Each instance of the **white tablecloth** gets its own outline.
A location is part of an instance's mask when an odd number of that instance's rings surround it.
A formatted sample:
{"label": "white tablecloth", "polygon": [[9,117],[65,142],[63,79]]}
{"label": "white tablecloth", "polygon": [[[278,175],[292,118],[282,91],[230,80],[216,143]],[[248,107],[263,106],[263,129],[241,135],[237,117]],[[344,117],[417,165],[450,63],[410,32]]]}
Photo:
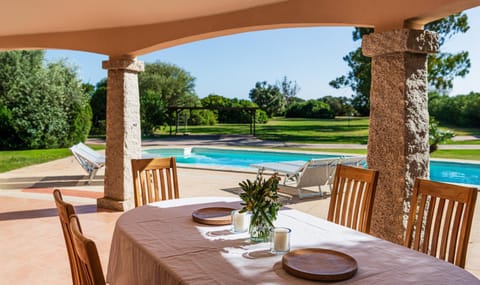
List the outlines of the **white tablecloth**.
{"label": "white tablecloth", "polygon": [[[297,278],[286,273],[281,266],[281,255],[270,254],[268,243],[249,243],[248,234],[233,234],[229,232],[230,226],[210,226],[198,224],[192,220],[191,213],[197,209],[214,206],[240,207],[238,199],[213,197],[190,198],[160,202],[134,209],[125,213],[118,219],[113,236],[106,280],[112,285],[133,284],[291,284],[310,284],[314,282]],[[291,245],[292,249],[311,247],[326,248],[343,252],[355,258],[358,264],[358,270],[354,277],[341,284],[480,284],[480,280],[468,272],[451,264],[389,242],[337,225],[316,217],[291,209],[281,209],[276,225],[292,228]]]}

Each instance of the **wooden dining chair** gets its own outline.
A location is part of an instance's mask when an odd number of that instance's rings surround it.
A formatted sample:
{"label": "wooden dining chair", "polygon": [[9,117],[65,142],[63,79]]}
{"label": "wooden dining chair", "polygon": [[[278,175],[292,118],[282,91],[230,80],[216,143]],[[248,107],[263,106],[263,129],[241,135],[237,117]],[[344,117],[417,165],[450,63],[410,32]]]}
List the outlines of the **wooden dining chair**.
{"label": "wooden dining chair", "polygon": [[75,253],[78,258],[79,266],[79,270],[81,277],[84,281],[83,285],[105,285],[106,283],[97,249],[95,242],[88,238],[83,235],[78,217],[75,215],[70,216],[70,230],[74,247]]}
{"label": "wooden dining chair", "polygon": [[340,224],[365,233],[369,233],[373,205],[378,177],[378,171],[338,164],[336,168],[331,195],[327,220]]}
{"label": "wooden dining chair", "polygon": [[67,250],[72,278],[73,285],[82,285],[78,269],[78,261],[74,251],[72,237],[69,230],[70,222],[69,216],[76,214],[72,205],[64,201],[60,190],[56,189],[53,192],[53,194],[59,217],[63,233]]}
{"label": "wooden dining chair", "polygon": [[445,260],[458,266],[464,268],[465,264],[468,243],[477,195],[478,188],[468,187],[444,183],[416,178],[410,205],[410,209],[405,239],[405,246],[441,259]]}
{"label": "wooden dining chair", "polygon": [[170,157],[168,158],[136,159],[132,159],[131,161],[133,176],[135,203],[135,207],[141,206],[153,202],[162,200],[177,199],[179,198],[179,194],[177,172],[175,157]]}

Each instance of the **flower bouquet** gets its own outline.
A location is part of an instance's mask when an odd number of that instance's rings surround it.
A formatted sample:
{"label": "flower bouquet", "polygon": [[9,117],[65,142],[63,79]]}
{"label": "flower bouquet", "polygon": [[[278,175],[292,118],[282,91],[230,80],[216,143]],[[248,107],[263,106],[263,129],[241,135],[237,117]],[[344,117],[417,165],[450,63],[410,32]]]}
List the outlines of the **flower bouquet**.
{"label": "flower bouquet", "polygon": [[257,242],[269,241],[270,236],[270,230],[274,227],[273,222],[277,219],[277,214],[282,205],[282,204],[278,202],[278,186],[280,179],[277,173],[273,174],[269,179],[264,179],[261,171],[254,181],[246,180],[239,183],[239,185],[243,191],[240,195],[243,207],[240,212],[250,212],[251,214],[249,231],[251,240]]}

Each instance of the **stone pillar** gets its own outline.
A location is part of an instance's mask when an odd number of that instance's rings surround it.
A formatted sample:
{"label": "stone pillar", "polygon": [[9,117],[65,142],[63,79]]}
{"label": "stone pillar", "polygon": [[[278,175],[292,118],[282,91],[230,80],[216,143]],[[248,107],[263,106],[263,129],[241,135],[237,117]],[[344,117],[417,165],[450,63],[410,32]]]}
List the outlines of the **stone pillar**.
{"label": "stone pillar", "polygon": [[370,169],[376,169],[380,171],[373,211],[371,229],[371,234],[396,243],[402,244],[408,218],[409,204],[415,177],[428,177],[429,173],[428,113],[427,72],[427,55],[438,51],[439,46],[437,34],[430,31],[401,29],[379,33],[374,33],[364,36],[362,42],[362,51],[365,56],[372,57],[371,70],[370,121],[368,147],[368,164]]}
{"label": "stone pillar", "polygon": [[106,135],[106,161],[104,191],[104,197],[97,200],[97,207],[122,211],[133,208],[133,189],[131,167],[130,162],[131,158],[138,158],[141,154],[140,106],[139,97],[138,79],[137,74],[144,69],[143,62],[136,61],[136,58],[128,56],[122,56],[118,57],[112,57],[107,61],[103,62],[102,67],[108,70],[107,93],[107,115],[106,120],[107,124]]}

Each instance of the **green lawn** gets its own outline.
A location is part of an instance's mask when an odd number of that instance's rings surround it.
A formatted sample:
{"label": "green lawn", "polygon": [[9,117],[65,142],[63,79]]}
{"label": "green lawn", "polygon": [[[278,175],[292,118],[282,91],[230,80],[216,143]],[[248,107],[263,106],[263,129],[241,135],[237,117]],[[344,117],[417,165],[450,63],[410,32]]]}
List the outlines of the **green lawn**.
{"label": "green lawn", "polygon": [[452,131],[458,136],[464,136],[469,135],[476,136],[480,136],[480,129],[476,128],[465,128],[453,126],[448,126],[448,125],[447,126],[443,126],[439,127],[443,130],[444,130],[448,129]]}
{"label": "green lawn", "polygon": [[[369,118],[337,118],[333,120],[319,119],[289,119],[278,117],[270,119],[267,124],[256,124],[256,137],[265,140],[304,143],[343,143],[366,144],[368,140],[368,136]],[[182,125],[179,129],[179,133],[204,134],[249,134],[249,125],[245,124],[218,124],[214,126],[187,126],[186,130]],[[443,130],[450,129],[458,136],[480,136],[480,129],[476,128],[461,128],[449,126],[441,126]],[[480,139],[468,141],[450,141],[446,144],[480,144]]]}
{"label": "green lawn", "polygon": [[[66,157],[72,155],[68,148],[63,148],[61,149],[48,149],[30,150],[8,151],[0,151],[0,173],[7,172],[7,171],[27,166],[46,162]],[[95,149],[104,149],[104,146],[100,145],[96,146],[89,145]]]}
{"label": "green lawn", "polygon": [[452,145],[479,145],[480,143],[480,139],[478,140],[473,140],[457,141],[453,141],[451,140],[446,142],[445,144]]}
{"label": "green lawn", "polygon": [[474,128],[463,128],[451,126],[443,126],[439,129],[446,130],[450,130],[454,132],[456,136],[474,136],[479,137],[479,139],[474,140],[456,141],[450,140],[445,143],[447,144],[461,144],[459,145],[468,144],[476,144],[474,145],[480,144],[480,133],[480,129]]}
{"label": "green lawn", "polygon": [[[368,139],[368,132],[369,122],[368,118],[356,118],[352,119],[342,118],[338,118],[333,120],[317,119],[295,119],[275,118],[269,120],[268,124],[256,124],[256,137],[264,140],[268,140],[303,143],[343,143],[366,144]],[[193,134],[249,134],[249,126],[246,124],[218,124],[214,126],[187,126],[186,132]],[[185,132],[182,126],[178,131]]]}
{"label": "green lawn", "polygon": [[0,172],[4,172],[15,169],[35,164],[37,164],[69,156],[72,153],[67,149],[48,149],[44,150],[33,150],[11,151],[0,151]]}
{"label": "green lawn", "polygon": [[463,150],[438,150],[434,152],[431,156],[433,158],[439,158],[454,159],[469,160],[473,160],[480,161],[480,150],[465,150],[461,149]]}
{"label": "green lawn", "polygon": [[[480,161],[480,150],[436,150],[431,156],[432,158],[447,159],[454,159],[467,160]],[[332,149],[308,148],[308,151],[319,152],[337,153],[354,154],[362,154],[366,155],[368,150],[358,149]],[[302,151],[306,151],[306,148],[283,148],[281,149],[296,151],[294,150]]]}

